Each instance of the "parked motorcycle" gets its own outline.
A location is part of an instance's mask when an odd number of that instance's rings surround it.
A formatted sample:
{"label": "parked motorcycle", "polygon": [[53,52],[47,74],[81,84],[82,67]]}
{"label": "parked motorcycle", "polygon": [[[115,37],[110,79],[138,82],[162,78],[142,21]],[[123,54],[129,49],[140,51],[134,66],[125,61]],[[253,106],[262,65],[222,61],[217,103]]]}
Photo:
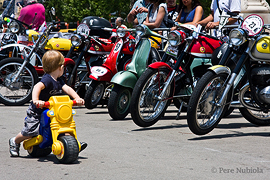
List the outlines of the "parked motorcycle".
{"label": "parked motorcycle", "polygon": [[106,59],[104,59],[105,62],[100,66],[94,66],[91,68],[91,72],[90,76],[89,76],[91,80],[89,84],[84,97],[85,103],[85,107],[89,109],[95,108],[102,100],[106,101],[109,97],[112,86],[110,82],[113,76],[119,71],[123,71],[132,58],[133,53],[135,49],[135,39],[125,28],[119,27],[121,28],[111,30],[117,34],[117,38],[112,49],[110,53]]}
{"label": "parked motorcycle", "polygon": [[[169,45],[165,56],[173,57],[178,60],[172,65],[165,61],[161,62],[157,62],[149,65],[145,72],[141,75],[134,88],[132,95],[130,108],[132,109],[131,114],[134,123],[141,127],[147,127],[156,123],[164,114],[172,99],[175,101],[179,102],[179,115],[184,104],[187,104],[193,89],[199,79],[207,69],[208,67],[212,66],[210,58],[214,50],[222,44],[221,40],[215,37],[200,33],[200,27],[196,28],[186,25],[181,25],[179,30],[171,31],[168,35],[168,39]],[[163,57],[164,60],[167,59]]]}
{"label": "parked motorcycle", "polygon": [[[269,53],[269,33],[265,33],[265,30],[270,28],[270,25],[264,25],[263,20],[260,16],[253,14],[245,18],[238,28],[233,29],[230,33],[229,38],[229,47],[220,62],[219,65],[211,67],[203,76],[195,88],[190,100],[187,115],[188,126],[193,133],[199,135],[203,135],[209,133],[217,126],[226,110],[231,106],[235,92],[234,86],[236,82],[239,82],[243,77],[247,77],[247,83],[238,92],[239,96],[238,97],[243,108],[239,109],[241,114],[250,122],[257,125],[269,125],[270,121],[269,110],[270,109],[269,102],[269,65],[268,61]],[[226,65],[227,62],[234,62],[236,63],[233,69]],[[243,70],[244,68],[244,76],[239,76]]]}
{"label": "parked motorcycle", "polygon": [[[21,44],[17,44],[22,50],[22,57],[13,57],[4,59],[0,61],[0,102],[6,105],[22,105],[30,101],[31,97],[32,90],[34,86],[38,81],[40,75],[44,74],[41,58],[38,56],[38,52],[44,51],[44,47],[47,43],[49,35],[53,28],[58,22],[53,21],[45,30],[38,38],[34,43],[34,44],[31,48],[27,46],[25,47]],[[65,60],[65,66],[68,66],[69,64],[74,65],[74,61],[70,60]],[[50,12],[54,13],[54,7]]]}
{"label": "parked motorcycle", "polygon": [[[101,29],[105,27],[107,28],[111,28],[111,23],[105,19],[93,16],[90,16],[83,19],[81,24],[77,27],[77,31],[71,38],[72,47],[71,48],[65,59],[75,61],[75,65],[70,67],[69,68],[71,73],[67,75],[68,79],[67,84],[73,87],[81,97],[84,97],[86,86],[90,81],[89,76],[91,72],[90,70],[92,66],[98,66],[102,65],[104,59],[110,54],[111,50],[115,43],[108,38],[112,37],[110,33]],[[79,53],[78,57],[72,57],[71,53],[73,52],[76,47]]]}
{"label": "parked motorcycle", "polygon": [[150,30],[147,26],[143,25],[138,25],[136,28],[136,32],[137,34],[136,39],[135,50],[130,63],[126,68],[126,71],[121,71],[114,75],[110,82],[114,85],[108,101],[108,108],[110,116],[114,119],[124,119],[129,112],[129,107],[131,98],[131,94],[136,82],[141,75],[145,70],[148,65],[154,62],[162,60],[159,53],[154,47],[151,47],[151,43],[150,38],[154,43],[161,44],[153,37],[157,37],[162,39],[166,39],[166,38]]}
{"label": "parked motorcycle", "polygon": [[49,155],[52,151],[60,163],[71,163],[77,160],[79,153],[81,149],[81,143],[77,140],[77,136],[75,122],[73,117],[77,112],[71,108],[76,105],[76,101],[70,100],[69,96],[52,96],[49,101],[45,102],[44,108],[50,108],[45,110],[41,114],[39,131],[40,135],[31,138],[24,141],[23,144],[24,149],[28,152],[30,156],[35,157],[43,157]]}

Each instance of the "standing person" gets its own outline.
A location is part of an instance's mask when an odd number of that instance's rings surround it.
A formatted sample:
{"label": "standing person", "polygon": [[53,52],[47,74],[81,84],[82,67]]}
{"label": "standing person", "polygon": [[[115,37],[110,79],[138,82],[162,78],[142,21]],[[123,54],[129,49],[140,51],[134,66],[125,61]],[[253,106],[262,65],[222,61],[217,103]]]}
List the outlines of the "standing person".
{"label": "standing person", "polygon": [[149,9],[147,9],[149,5],[150,5],[149,0],[137,0],[134,4],[132,8],[127,17],[127,22],[130,23],[134,23],[135,25],[140,24],[142,24],[145,20],[147,16],[148,10]]}
{"label": "standing person", "polygon": [[176,0],[166,0],[167,4],[168,18],[169,19],[175,21],[178,16],[179,12],[180,8],[179,10],[179,5],[176,4]]}
{"label": "standing person", "polygon": [[41,26],[45,21],[45,9],[43,5],[39,3],[37,3],[37,0],[28,0],[27,3],[27,5],[23,7],[19,4],[19,14],[18,20],[19,20],[29,25],[33,24],[32,25],[32,28],[38,30],[39,26]]}
{"label": "standing person", "polygon": [[203,14],[203,9],[199,0],[180,0],[179,7],[180,5],[180,11],[178,16],[176,20],[176,22],[191,24],[195,24],[202,20]]}
{"label": "standing person", "polygon": [[[205,27],[207,29],[212,29],[219,25],[219,20],[220,20],[219,16],[221,15],[223,9],[226,12],[231,12],[240,13],[241,9],[241,0],[212,0],[211,7],[211,9],[212,13],[207,17],[201,21],[200,21],[197,23]],[[229,18],[229,20],[228,24],[237,24],[237,20],[232,18]]]}
{"label": "standing person", "polygon": [[146,20],[142,23],[146,25],[151,29],[156,28],[166,28],[165,22],[167,21],[168,17],[167,5],[165,0],[150,0],[150,3],[153,3],[149,6],[148,10],[148,14]]}
{"label": "standing person", "polygon": [[[24,121],[24,126],[21,132],[17,136],[12,138],[9,140],[10,150],[10,154],[15,157],[19,156],[19,152],[20,144],[23,141],[39,134],[40,119],[42,112],[46,109],[41,109],[44,105],[45,101],[48,101],[51,96],[58,95],[65,93],[72,97],[77,103],[79,105],[83,105],[84,101],[72,88],[65,84],[63,80],[60,78],[63,74],[64,70],[64,59],[63,55],[59,52],[54,50],[50,50],[45,53],[42,59],[43,67],[45,74],[42,78],[41,81],[36,84],[33,89],[32,96],[32,101],[29,106],[27,110],[27,116]],[[81,143],[81,150],[85,149],[87,145],[86,143]]]}

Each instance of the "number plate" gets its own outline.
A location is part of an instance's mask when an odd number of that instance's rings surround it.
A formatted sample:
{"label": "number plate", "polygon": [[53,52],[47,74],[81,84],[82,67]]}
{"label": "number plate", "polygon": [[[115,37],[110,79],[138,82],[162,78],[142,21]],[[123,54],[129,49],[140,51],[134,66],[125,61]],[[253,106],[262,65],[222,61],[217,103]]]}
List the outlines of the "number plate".
{"label": "number plate", "polygon": [[102,76],[107,73],[107,69],[103,67],[99,66],[95,66],[91,68],[91,74],[94,74],[98,76]]}
{"label": "number plate", "polygon": [[77,33],[82,35],[86,37],[88,37],[90,33],[90,29],[87,24],[81,23],[83,24],[80,24],[77,28]]}
{"label": "number plate", "polygon": [[254,14],[247,16],[244,21],[242,25],[242,28],[247,30],[248,31],[250,36],[253,36],[257,34],[262,30],[264,23],[263,19],[258,15]]}
{"label": "number plate", "polygon": [[178,51],[177,47],[172,46],[168,46],[166,53],[172,56],[177,57]]}

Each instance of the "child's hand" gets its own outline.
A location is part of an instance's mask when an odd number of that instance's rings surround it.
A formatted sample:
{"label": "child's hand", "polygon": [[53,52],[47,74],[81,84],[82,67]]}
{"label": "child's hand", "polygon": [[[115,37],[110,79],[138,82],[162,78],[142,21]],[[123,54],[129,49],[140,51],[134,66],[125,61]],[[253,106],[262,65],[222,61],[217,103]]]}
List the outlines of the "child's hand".
{"label": "child's hand", "polygon": [[45,103],[45,101],[38,100],[34,100],[33,103],[37,108],[43,108],[43,107]]}
{"label": "child's hand", "polygon": [[85,102],[84,99],[80,98],[76,98],[73,100],[75,100],[78,106],[80,106],[84,105]]}

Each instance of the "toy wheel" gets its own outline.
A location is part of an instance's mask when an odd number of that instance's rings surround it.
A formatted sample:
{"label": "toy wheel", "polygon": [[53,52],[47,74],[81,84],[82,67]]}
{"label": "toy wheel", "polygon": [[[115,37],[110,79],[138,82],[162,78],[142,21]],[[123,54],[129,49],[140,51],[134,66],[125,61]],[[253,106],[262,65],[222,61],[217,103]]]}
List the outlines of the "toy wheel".
{"label": "toy wheel", "polygon": [[56,156],[60,163],[64,163],[65,164],[75,162],[73,161],[77,160],[79,152],[79,147],[76,139],[72,136],[61,136],[57,139],[59,140],[62,147],[62,150],[60,154]]}
{"label": "toy wheel", "polygon": [[40,148],[37,144],[36,146],[33,146],[29,149],[26,151],[28,152],[30,156],[35,157],[44,157],[50,154],[51,153],[51,149],[50,147],[46,148],[42,148],[44,149]]}

